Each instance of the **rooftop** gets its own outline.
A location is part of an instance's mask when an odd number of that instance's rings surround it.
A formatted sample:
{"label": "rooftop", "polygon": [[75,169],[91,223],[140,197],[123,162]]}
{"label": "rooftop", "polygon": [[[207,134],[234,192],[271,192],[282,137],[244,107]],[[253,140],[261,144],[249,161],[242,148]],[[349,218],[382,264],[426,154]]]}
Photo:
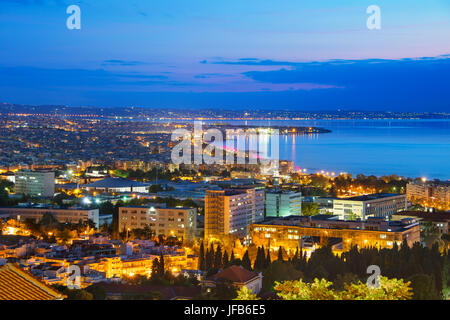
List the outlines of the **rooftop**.
{"label": "rooftop", "polygon": [[94,188],[117,188],[138,187],[142,187],[149,186],[149,184],[123,178],[113,178],[109,177],[89,184],[84,185],[81,187]]}
{"label": "rooftop", "polygon": [[258,225],[274,225],[313,228],[334,229],[345,229],[373,231],[398,232],[408,229],[418,224],[415,219],[407,218],[400,221],[387,221],[382,218],[370,218],[365,221],[352,221],[338,220],[338,216],[328,215],[317,215],[312,217],[306,216],[295,216],[290,216],[279,218],[269,218],[260,223],[255,224]]}
{"label": "rooftop", "polygon": [[241,266],[238,266],[234,265],[224,269],[216,274],[211,276],[207,278],[207,280],[214,281],[221,279],[229,280],[236,283],[244,283],[249,281],[259,276],[259,274],[255,272],[252,272],[247,270]]}
{"label": "rooftop", "polygon": [[366,195],[358,196],[347,198],[340,198],[340,200],[363,201],[375,200],[392,197],[400,196],[403,194],[399,194],[381,193],[376,193],[374,194],[370,194]]}
{"label": "rooftop", "polygon": [[0,267],[0,300],[59,300],[64,298],[64,296],[55,290],[41,282],[28,273],[13,264],[7,264]]}
{"label": "rooftop", "polygon": [[394,214],[395,216],[399,216],[414,217],[421,218],[422,220],[433,221],[446,222],[450,222],[450,212],[438,212],[432,213],[420,211],[402,211],[404,212],[399,212]]}

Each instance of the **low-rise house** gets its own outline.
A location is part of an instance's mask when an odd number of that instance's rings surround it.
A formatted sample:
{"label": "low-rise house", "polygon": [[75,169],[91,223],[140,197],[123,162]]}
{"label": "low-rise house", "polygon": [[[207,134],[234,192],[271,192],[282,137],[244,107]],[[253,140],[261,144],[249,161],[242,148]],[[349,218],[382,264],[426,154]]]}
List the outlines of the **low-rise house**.
{"label": "low-rise house", "polygon": [[214,275],[208,277],[202,280],[202,287],[207,288],[215,287],[218,281],[222,280],[229,281],[237,288],[240,288],[244,286],[251,290],[253,293],[257,294],[261,291],[262,285],[262,273],[252,272],[247,270],[241,266],[234,265],[220,271]]}

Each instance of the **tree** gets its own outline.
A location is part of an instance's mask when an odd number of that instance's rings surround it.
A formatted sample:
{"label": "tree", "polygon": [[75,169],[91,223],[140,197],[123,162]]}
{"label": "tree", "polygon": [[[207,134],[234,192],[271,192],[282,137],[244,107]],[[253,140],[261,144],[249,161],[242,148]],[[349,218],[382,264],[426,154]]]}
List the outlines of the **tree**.
{"label": "tree", "polygon": [[276,282],[274,288],[278,296],[285,300],[336,300],[338,297],[336,293],[332,290],[328,288],[332,286],[332,283],[324,279],[314,279],[314,283],[305,283],[302,279],[292,281]]}
{"label": "tree", "polygon": [[223,267],[222,254],[221,248],[219,244],[215,253],[214,262],[214,269],[219,269]]}
{"label": "tree", "polygon": [[403,279],[389,279],[386,277],[380,277],[380,288],[370,288],[365,284],[359,282],[356,284],[345,285],[344,291],[336,291],[332,289],[333,283],[324,279],[316,279],[311,283],[306,283],[301,280],[287,281],[281,282],[276,282],[274,289],[276,290],[278,296],[285,300],[408,300],[412,298],[413,294],[409,286],[410,282],[404,283]]}
{"label": "tree", "polygon": [[233,284],[230,280],[223,279],[219,279],[216,283],[216,285],[214,289],[213,287],[212,293],[213,297],[220,300],[231,300],[236,298],[237,294],[236,289]]}
{"label": "tree", "polygon": [[253,291],[249,289],[245,286],[242,286],[237,292],[237,297],[233,300],[259,300],[261,299],[257,297],[257,295],[252,292]]}
{"label": "tree", "polygon": [[260,271],[264,269],[265,262],[266,258],[265,257],[264,248],[262,248],[258,247],[256,258],[254,264],[254,270]]}
{"label": "tree", "polygon": [[408,282],[409,280],[414,293],[413,298],[415,300],[437,300],[441,297],[438,295],[433,276],[428,275],[424,274],[417,274],[408,278]]}
{"label": "tree", "polygon": [[410,300],[413,296],[412,290],[410,286],[410,282],[404,282],[403,279],[389,279],[386,277],[380,276],[380,288],[370,288],[365,284],[362,283],[346,285],[344,291],[339,292],[339,300]]}
{"label": "tree", "polygon": [[232,250],[230,258],[230,263],[233,263],[235,261],[235,257],[234,250]]}
{"label": "tree", "polygon": [[271,260],[270,249],[268,249],[267,252],[266,259],[265,263],[264,268],[268,268],[271,264],[272,263]]}
{"label": "tree", "polygon": [[244,255],[242,261],[242,266],[246,269],[251,271],[252,270],[251,266],[251,262],[249,256],[248,250],[247,250]]}
{"label": "tree", "polygon": [[205,270],[206,270],[205,254],[204,249],[204,244],[202,240],[199,251],[199,269],[204,271]]}
{"label": "tree", "polygon": [[439,240],[441,236],[439,228],[431,221],[423,221],[425,222],[421,222],[421,236],[424,242],[426,243],[427,247],[431,248],[434,243]]}
{"label": "tree", "polygon": [[319,207],[317,203],[309,202],[303,202],[302,205],[302,215],[305,216],[313,216],[318,214],[319,212]]}
{"label": "tree", "polygon": [[109,201],[108,201],[101,203],[99,206],[99,213],[100,215],[109,214],[114,214],[114,210],[115,208],[113,204]]}
{"label": "tree", "polygon": [[227,266],[229,263],[229,259],[227,251],[225,250],[224,254],[223,255],[223,266]]}
{"label": "tree", "polygon": [[62,292],[68,297],[64,300],[93,300],[93,294],[92,294],[85,290],[79,289],[75,289],[69,290],[71,289],[67,289]]}
{"label": "tree", "polygon": [[278,252],[278,260],[276,261],[284,261],[283,256],[283,249],[280,245]]}
{"label": "tree", "polygon": [[158,275],[161,275],[159,276],[163,277],[165,273],[165,269],[164,256],[162,252],[160,253],[160,257],[158,265]]}
{"label": "tree", "polygon": [[276,281],[280,281],[295,280],[303,277],[303,273],[295,268],[291,263],[280,261],[275,261],[269,265],[263,272],[263,289],[268,291],[271,290],[275,282]]}
{"label": "tree", "polygon": [[105,300],[106,298],[106,288],[100,285],[95,284],[86,288],[86,291],[92,294],[94,300]]}
{"label": "tree", "polygon": [[156,258],[153,260],[152,267],[152,271],[151,275],[152,279],[155,279],[159,277],[159,273],[158,273],[160,269],[159,266],[159,262],[158,258]]}

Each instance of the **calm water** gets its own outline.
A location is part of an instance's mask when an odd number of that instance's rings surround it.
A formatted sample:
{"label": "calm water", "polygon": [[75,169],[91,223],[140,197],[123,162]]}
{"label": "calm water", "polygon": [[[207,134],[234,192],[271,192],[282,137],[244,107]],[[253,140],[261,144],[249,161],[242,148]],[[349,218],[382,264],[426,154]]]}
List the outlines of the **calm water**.
{"label": "calm water", "polygon": [[[364,120],[322,120],[318,121],[247,121],[248,124],[313,126],[327,128],[333,132],[313,135],[297,135],[283,136],[280,141],[280,158],[294,161],[297,167],[306,168],[310,173],[322,170],[339,173],[344,172],[355,174],[377,175],[377,176],[393,174],[409,177],[426,177],[430,179],[436,179],[446,180],[450,179],[450,120]],[[225,121],[229,123],[242,124],[242,121]]]}

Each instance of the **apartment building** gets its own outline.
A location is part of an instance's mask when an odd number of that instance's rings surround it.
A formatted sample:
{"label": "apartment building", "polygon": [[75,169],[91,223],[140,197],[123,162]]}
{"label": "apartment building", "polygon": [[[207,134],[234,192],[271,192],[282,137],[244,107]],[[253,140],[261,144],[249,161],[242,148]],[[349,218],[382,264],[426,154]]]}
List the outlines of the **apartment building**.
{"label": "apartment building", "polygon": [[333,213],[338,216],[340,220],[354,220],[358,219],[365,220],[370,217],[378,217],[387,218],[400,211],[407,210],[407,202],[406,195],[398,194],[389,194],[377,193],[379,194],[374,194],[359,196],[348,198],[338,198],[333,200]]}
{"label": "apartment building", "polygon": [[424,181],[415,181],[407,184],[407,199],[413,203],[422,205],[426,207],[434,207],[443,210],[450,210],[450,182],[434,181]]}
{"label": "apartment building", "polygon": [[23,194],[36,197],[53,197],[55,190],[55,173],[52,171],[40,171],[24,170],[20,170],[15,173],[15,190],[16,194]]}
{"label": "apartment building", "polygon": [[246,189],[209,190],[207,190],[205,198],[205,240],[217,239],[221,240],[230,236],[242,239],[248,236],[247,229],[248,225],[259,222],[264,220],[264,189],[250,188]]}
{"label": "apartment building", "polygon": [[270,191],[266,191],[265,195],[266,203],[266,217],[283,217],[293,215],[301,215],[302,194],[299,192],[279,190],[272,190]]}
{"label": "apartment building", "polygon": [[158,235],[172,236],[189,240],[193,240],[195,235],[197,210],[194,208],[160,208],[140,206],[127,206],[119,208],[119,231],[125,230],[142,229],[147,226]]}
{"label": "apartment building", "polygon": [[40,221],[45,214],[50,214],[58,221],[62,223],[66,222],[76,224],[80,222],[86,222],[90,220],[95,223],[97,229],[99,226],[99,209],[87,209],[76,207],[63,209],[59,208],[54,208],[50,206],[44,206],[40,205],[38,206],[30,206],[0,207],[0,217],[7,217],[22,221],[29,219],[33,220],[36,222]]}

